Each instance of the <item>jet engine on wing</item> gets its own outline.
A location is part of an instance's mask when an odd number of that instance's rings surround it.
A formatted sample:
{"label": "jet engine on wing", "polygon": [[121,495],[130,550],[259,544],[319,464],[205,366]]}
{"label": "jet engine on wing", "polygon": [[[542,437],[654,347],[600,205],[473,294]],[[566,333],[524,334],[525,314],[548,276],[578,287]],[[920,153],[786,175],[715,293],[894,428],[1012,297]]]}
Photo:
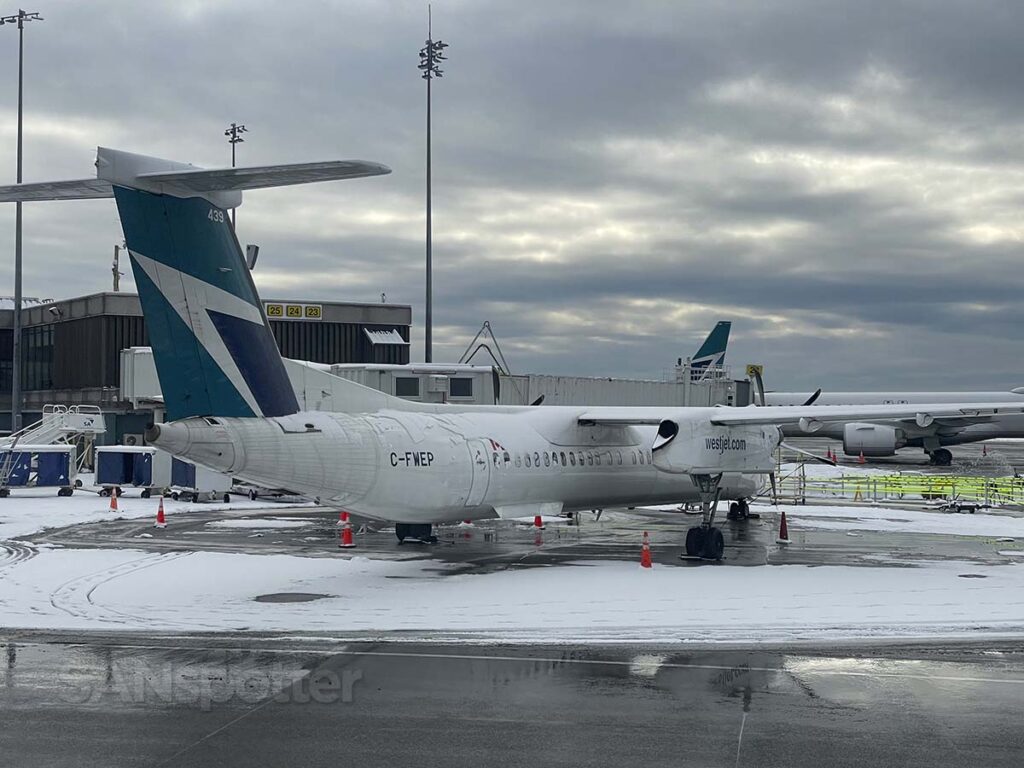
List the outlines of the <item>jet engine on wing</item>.
{"label": "jet engine on wing", "polygon": [[781,430],[771,425],[722,426],[709,424],[706,419],[678,420],[666,419],[661,422],[653,447],[653,464],[661,471],[673,474],[716,474],[726,472],[738,472],[768,474],[775,471],[774,451],[781,439]]}
{"label": "jet engine on wing", "polygon": [[843,435],[843,447],[846,455],[855,456],[862,454],[867,457],[881,457],[894,455],[898,449],[904,446],[906,442],[901,431],[891,426],[865,423],[849,423],[844,426]]}

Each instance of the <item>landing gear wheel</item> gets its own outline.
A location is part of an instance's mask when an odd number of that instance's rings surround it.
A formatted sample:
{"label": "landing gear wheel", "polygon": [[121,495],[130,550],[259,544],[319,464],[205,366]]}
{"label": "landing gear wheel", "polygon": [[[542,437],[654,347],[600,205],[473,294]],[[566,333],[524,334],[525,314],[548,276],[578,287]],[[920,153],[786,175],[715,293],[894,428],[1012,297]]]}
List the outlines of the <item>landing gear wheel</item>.
{"label": "landing gear wheel", "polygon": [[729,508],[727,515],[727,520],[736,520],[741,519],[742,516],[740,510],[740,505],[736,502],[731,502]]}
{"label": "landing gear wheel", "polygon": [[943,448],[939,448],[931,453],[931,463],[937,466],[951,466],[953,457],[950,450]]}
{"label": "landing gear wheel", "polygon": [[686,555],[690,557],[695,557],[699,556],[702,550],[705,538],[705,529],[699,526],[695,526],[688,529],[685,543]]}
{"label": "landing gear wheel", "polygon": [[703,538],[703,546],[700,554],[703,559],[717,561],[722,559],[724,552],[724,538],[720,529],[714,527],[707,529]]}
{"label": "landing gear wheel", "polygon": [[439,540],[432,534],[432,524],[407,524],[397,523],[395,527],[396,536],[401,545],[406,539],[420,543],[435,544]]}

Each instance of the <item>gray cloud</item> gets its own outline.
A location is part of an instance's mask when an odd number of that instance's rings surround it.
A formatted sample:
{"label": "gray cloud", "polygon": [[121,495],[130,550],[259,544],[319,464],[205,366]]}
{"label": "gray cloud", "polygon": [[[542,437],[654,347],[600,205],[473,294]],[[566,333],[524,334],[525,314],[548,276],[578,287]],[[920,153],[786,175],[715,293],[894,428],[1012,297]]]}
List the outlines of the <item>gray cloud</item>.
{"label": "gray cloud", "polygon": [[[653,2],[588,2],[550,3],[459,2],[435,7],[435,35],[452,43],[450,64],[435,91],[435,357],[454,360],[484,319],[490,319],[517,370],[660,377],[676,358],[690,353],[716,319],[734,318],[733,362],[764,361],[773,387],[1006,387],[1024,384],[1019,367],[1021,203],[1024,192],[1018,74],[1024,59],[1017,37],[1024,10],[1012,2]],[[100,143],[216,166],[230,157],[221,132],[234,119],[251,128],[239,158],[248,163],[358,156],[387,162],[395,173],[383,179],[254,193],[239,212],[240,237],[264,246],[257,281],[265,295],[410,302],[419,324],[423,305],[423,86],[414,65],[425,35],[423,3],[118,2],[39,5],[47,21],[26,29],[26,179],[90,175],[93,148]],[[111,203],[29,205],[26,214],[26,295],[67,296],[106,288],[119,226]],[[13,180],[15,78],[4,78],[0,87],[0,158]],[[0,209],[0,284],[11,285],[13,211]],[[0,68],[16,66],[16,35],[0,28]]]}

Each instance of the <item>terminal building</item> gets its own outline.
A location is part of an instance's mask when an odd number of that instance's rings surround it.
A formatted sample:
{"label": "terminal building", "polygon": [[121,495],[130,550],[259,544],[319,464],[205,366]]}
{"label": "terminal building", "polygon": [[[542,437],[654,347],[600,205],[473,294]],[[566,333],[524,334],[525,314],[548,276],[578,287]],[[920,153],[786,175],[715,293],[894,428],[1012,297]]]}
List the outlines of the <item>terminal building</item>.
{"label": "terminal building", "polygon": [[[734,380],[724,364],[698,368],[680,359],[672,379],[656,380],[504,373],[502,366],[410,363],[411,307],[407,305],[296,301],[264,301],[264,308],[302,407],[312,410],[344,410],[351,393],[334,387],[340,378],[351,380],[375,390],[414,401],[488,405],[685,406],[748,405],[752,400],[749,380]],[[22,365],[23,425],[38,421],[46,405],[98,407],[105,417],[106,433],[96,438],[96,444],[141,444],[147,424],[163,420],[163,404],[138,295],[106,292],[65,300],[43,302],[23,308]],[[13,309],[0,308],[0,434],[11,430],[10,388]]]}
{"label": "terminal building", "polygon": [[[45,404],[98,406],[106,416],[107,433],[98,443],[123,443],[126,436],[140,435],[153,419],[152,410],[139,410],[121,395],[123,349],[146,346],[150,343],[137,294],[105,292],[75,298],[22,305],[22,423],[28,425],[39,419]],[[408,363],[412,311],[409,305],[267,300],[263,305],[283,356],[318,363],[378,364],[399,365]],[[11,424],[13,308],[0,307],[0,432],[9,432]]]}

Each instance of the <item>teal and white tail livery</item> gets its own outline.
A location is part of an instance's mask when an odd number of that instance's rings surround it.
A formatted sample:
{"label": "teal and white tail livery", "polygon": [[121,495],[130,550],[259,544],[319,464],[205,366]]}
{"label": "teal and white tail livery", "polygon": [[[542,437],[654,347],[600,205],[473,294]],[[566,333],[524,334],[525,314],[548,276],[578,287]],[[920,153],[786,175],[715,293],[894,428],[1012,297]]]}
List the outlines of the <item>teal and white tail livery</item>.
{"label": "teal and white tail livery", "polygon": [[719,321],[709,334],[692,359],[690,365],[695,374],[708,369],[723,366],[731,327],[731,321]]}
{"label": "teal and white tail livery", "polygon": [[195,416],[245,417],[290,415],[300,408],[226,210],[241,205],[243,189],[386,174],[390,170],[380,164],[351,161],[245,168],[208,170],[181,163],[99,147],[97,155],[97,179],[22,186],[6,192],[23,200],[68,199],[115,197],[149,334],[169,421]]}

